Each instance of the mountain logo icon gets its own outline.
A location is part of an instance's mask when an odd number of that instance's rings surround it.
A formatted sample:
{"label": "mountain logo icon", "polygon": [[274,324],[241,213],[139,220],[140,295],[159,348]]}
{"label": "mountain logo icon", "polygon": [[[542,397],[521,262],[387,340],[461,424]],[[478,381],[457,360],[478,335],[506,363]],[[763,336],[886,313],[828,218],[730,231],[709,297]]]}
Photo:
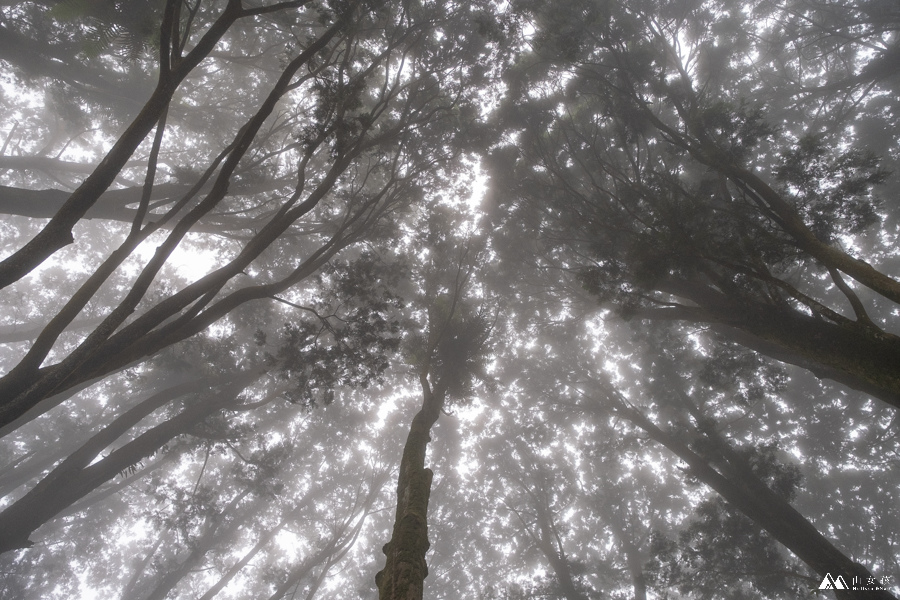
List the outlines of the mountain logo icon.
{"label": "mountain logo icon", "polygon": [[844,590],[849,589],[841,575],[838,575],[837,578],[832,577],[830,573],[826,573],[818,589],[821,590]]}

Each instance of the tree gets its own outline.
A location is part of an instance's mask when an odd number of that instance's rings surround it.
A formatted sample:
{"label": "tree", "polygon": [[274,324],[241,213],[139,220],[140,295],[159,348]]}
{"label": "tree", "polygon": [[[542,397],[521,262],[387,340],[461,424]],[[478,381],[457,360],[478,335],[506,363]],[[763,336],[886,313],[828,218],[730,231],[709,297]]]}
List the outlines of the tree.
{"label": "tree", "polygon": [[345,0],[6,0],[0,7],[0,392],[0,595],[31,600],[94,598],[181,599],[401,597],[481,600],[813,597],[891,598],[900,593],[900,491],[897,212],[897,55],[900,16],[891,2],[575,0],[556,3]]}
{"label": "tree", "polygon": [[[554,481],[554,472],[538,458],[526,443],[514,443],[517,462],[521,472],[510,476],[522,500],[520,505],[507,504],[506,508],[513,514],[529,540],[540,552],[553,573],[545,594],[551,597],[557,597],[567,600],[584,600],[596,596],[596,592],[588,588],[578,575],[581,565],[568,556],[564,546],[562,529],[557,512],[565,508],[565,494],[560,492]],[[564,470],[557,467],[556,472]]]}
{"label": "tree", "polygon": [[[820,577],[836,572],[849,581],[875,581],[868,569],[843,553],[791,505],[800,476],[796,468],[781,465],[774,459],[772,447],[734,449],[719,431],[720,427],[709,413],[715,406],[714,401],[691,398],[685,390],[671,359],[660,354],[648,354],[648,374],[656,381],[647,387],[655,392],[656,402],[671,403],[669,407],[658,406],[657,412],[667,415],[675,423],[676,431],[667,431],[655,423],[607,383],[601,383],[613,411],[643,431],[651,439],[664,446],[688,466],[686,472],[715,490],[727,503],[789,549]],[[750,561],[745,558],[739,562],[761,565],[766,563],[781,564],[771,540],[766,537],[752,539],[757,533],[752,528],[741,546],[743,551],[760,553]],[[780,586],[789,590],[797,585],[784,582],[784,576],[806,578],[808,583],[815,580],[802,574],[794,575],[795,568],[781,567],[775,571],[782,573],[782,579],[767,580],[756,578],[753,583],[766,598],[772,591],[771,586]],[[723,543],[733,546],[742,519],[731,517],[729,523],[737,525]],[[867,597],[894,598],[884,588],[866,592]],[[708,503],[698,508],[707,518],[707,526],[716,527],[709,523],[711,507]],[[711,388],[731,386],[734,382],[709,381]],[[717,560],[727,560],[727,553],[719,546]],[[858,593],[837,591],[838,597],[856,597]],[[692,529],[695,536],[704,529],[701,524]],[[698,583],[693,581],[685,586],[696,590]],[[762,380],[764,385],[772,385],[770,378]],[[700,585],[701,597],[708,593]],[[658,550],[672,552],[663,545]],[[714,560],[707,554],[704,560]],[[695,390],[704,388],[695,384]]]}
{"label": "tree", "polygon": [[[684,13],[640,7],[614,8],[594,3],[572,3],[566,11],[531,10],[537,25],[533,51],[509,76],[519,94],[504,113],[505,122],[523,141],[504,163],[515,171],[502,179],[512,185],[510,215],[548,241],[547,260],[577,271],[582,284],[603,302],[616,306],[626,318],[670,320],[709,324],[724,336],[777,359],[797,365],[898,406],[898,340],[888,327],[887,313],[900,299],[897,277],[840,248],[842,238],[860,236],[882,219],[879,203],[869,190],[887,178],[874,154],[856,145],[838,152],[829,147],[833,135],[780,129],[767,120],[769,97],[754,96],[756,82],[742,80],[753,66],[746,61],[716,62],[718,47],[736,34],[733,22],[714,27],[716,16],[703,7]],[[889,260],[889,248],[877,245],[869,252],[872,260]],[[531,83],[545,86],[534,100],[526,98]],[[854,119],[844,115],[842,127],[853,127]],[[530,74],[539,69],[547,72],[546,78]],[[748,38],[728,43],[751,45]],[[747,51],[762,52],[761,43]]]}
{"label": "tree", "polygon": [[[277,399],[286,398],[295,404],[307,407],[332,400],[336,386],[363,387],[382,375],[388,365],[385,356],[398,348],[398,322],[390,320],[390,311],[398,307],[398,299],[390,294],[391,269],[380,268],[371,256],[363,256],[349,264],[331,263],[321,278],[330,282],[321,288],[329,291],[307,308],[282,300],[286,304],[315,316],[312,320],[299,319],[280,328],[278,341],[270,345],[258,314],[254,336],[259,347],[272,347],[255,360],[245,357],[243,367],[227,364],[227,350],[212,340],[190,344],[190,361],[200,359],[219,368],[213,371],[196,364],[183,378],[187,381],[166,387],[117,416],[69,455],[19,499],[0,513],[5,533],[0,552],[30,546],[29,535],[52,518],[122,472],[133,471],[146,458],[157,453],[178,436],[193,432],[224,411],[234,415],[263,408]],[[101,453],[165,407],[173,413],[102,458]],[[245,401],[262,379],[270,379],[261,398]],[[28,481],[29,475],[19,475],[18,481]],[[20,468],[8,476],[15,479]],[[328,333],[330,342],[321,338]],[[164,363],[159,368],[172,368]]]}
{"label": "tree", "polygon": [[422,599],[424,591],[424,581],[428,574],[425,556],[430,545],[428,538],[427,511],[434,473],[424,465],[432,427],[449,404],[468,401],[476,383],[487,379],[484,369],[491,327],[484,310],[473,310],[468,288],[479,263],[478,238],[464,241],[461,250],[454,251],[459,242],[452,233],[460,224],[435,211],[428,220],[424,236],[425,246],[431,255],[420,273],[422,288],[420,297],[422,320],[421,331],[410,334],[407,350],[412,367],[421,387],[422,407],[413,418],[401,458],[398,477],[396,513],[390,541],[383,548],[386,560],[384,569],[378,572],[375,579],[381,600]]}
{"label": "tree", "polygon": [[[48,396],[115,371],[205,329],[245,302],[272,298],[309,277],[343,249],[365,238],[386,215],[416,198],[426,175],[434,179],[459,151],[458,136],[445,126],[465,111],[465,72],[450,63],[465,64],[477,55],[479,45],[463,44],[438,50],[429,47],[428,35],[447,18],[424,7],[396,12],[389,7],[351,3],[337,11],[323,13],[324,25],[311,25],[313,40],[287,62],[265,97],[223,150],[217,150],[205,172],[195,180],[189,192],[161,213],[150,213],[150,200],[156,177],[156,157],[164,151],[165,123],[164,114],[177,87],[237,20],[297,8],[303,1],[246,9],[231,1],[191,52],[181,58],[178,42],[184,35],[178,13],[181,2],[168,2],[160,35],[160,82],[152,97],[103,161],[35,237],[4,260],[11,284],[70,241],[72,228],[98,200],[157,121],[141,202],[125,238],[73,292],[19,361],[0,381],[5,399],[2,424],[10,424]],[[225,259],[212,272],[179,289],[162,292],[153,287],[155,278],[198,221],[215,209],[220,210],[238,166],[251,150],[260,154],[256,169],[282,169],[281,176],[294,179],[291,190],[267,199],[249,234],[222,249]],[[102,322],[75,348],[43,367],[63,331],[91,301],[95,301],[138,248],[165,225],[171,228],[151,258],[143,264],[137,277],[126,278],[116,300],[108,299]],[[259,261],[287,235],[300,235],[293,262],[270,267]],[[265,126],[285,128],[278,120],[287,121],[297,140],[264,140],[284,145],[254,149],[254,142]],[[257,213],[252,197],[250,205],[241,203],[229,209]],[[199,201],[194,198],[209,181],[212,185]]]}
{"label": "tree", "polygon": [[[705,500],[697,507],[695,520],[680,533],[676,542],[659,535],[652,540],[651,577],[660,589],[676,588],[685,593],[695,592],[701,598],[715,597],[723,594],[730,597],[742,598],[754,595],[761,597],[807,597],[809,588],[817,585],[820,580],[806,575],[782,555],[776,542],[741,513],[733,510],[721,497]],[[796,466],[779,464],[776,458],[776,449],[770,446],[754,450],[745,458],[756,476],[763,480],[780,496],[789,501],[793,498],[800,476]]]}

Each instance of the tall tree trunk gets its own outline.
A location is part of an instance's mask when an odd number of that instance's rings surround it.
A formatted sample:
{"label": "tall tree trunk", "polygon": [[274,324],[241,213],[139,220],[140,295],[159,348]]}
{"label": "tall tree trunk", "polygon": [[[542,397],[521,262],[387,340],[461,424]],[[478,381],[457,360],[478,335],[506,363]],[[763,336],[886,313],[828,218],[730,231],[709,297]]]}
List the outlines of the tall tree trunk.
{"label": "tall tree trunk", "polygon": [[166,537],[168,530],[166,529],[159,532],[155,543],[143,557],[135,558],[133,564],[135,565],[131,576],[123,589],[120,600],[131,600],[134,596],[134,591],[141,579],[156,552],[162,544]]}
{"label": "tall tree trunk", "polygon": [[579,590],[572,572],[571,564],[566,555],[557,528],[553,522],[548,506],[537,506],[538,545],[550,564],[556,577],[561,593],[566,600],[587,600],[585,594]]}
{"label": "tall tree trunk", "polygon": [[377,489],[373,488],[369,492],[368,497],[361,508],[362,515],[353,523],[356,511],[352,512],[343,522],[341,527],[334,531],[328,542],[314,555],[306,559],[291,571],[288,578],[277,589],[275,593],[270,596],[268,600],[281,600],[291,588],[298,586],[304,578],[318,565],[323,565],[322,569],[310,586],[307,599],[311,600],[324,580],[332,566],[340,561],[353,546],[360,533],[377,495]]}
{"label": "tall tree trunk", "polygon": [[647,600],[646,579],[643,568],[646,558],[642,552],[636,539],[632,528],[625,526],[628,519],[626,515],[619,514],[610,504],[604,500],[598,503],[597,508],[602,515],[605,522],[610,528],[618,541],[621,550],[625,556],[625,562],[632,579],[635,600]]}
{"label": "tall tree trunk", "polygon": [[[851,581],[866,582],[871,574],[865,567],[846,556],[785,500],[774,492],[751,471],[749,466],[720,438],[713,440],[724,455],[730,468],[721,473],[710,465],[707,460],[658,427],[638,410],[623,405],[616,411],[647,433],[649,437],[667,448],[688,464],[690,473],[721,495],[726,501],[769,533],[775,539],[791,551],[821,577],[828,575],[836,578],[840,575],[849,586]],[[840,600],[846,599],[897,600],[886,590],[856,591],[852,590],[834,590]]]}
{"label": "tall tree trunk", "polygon": [[426,375],[422,373],[420,380],[423,392],[423,406],[413,419],[401,459],[397,490],[397,506],[391,540],[382,548],[387,560],[384,569],[377,574],[375,578],[380,600],[419,600],[423,599],[424,581],[428,573],[425,556],[430,545],[427,534],[427,510],[433,476],[433,472],[425,466],[425,459],[431,428],[437,420],[444,402],[445,390],[440,384],[437,389],[432,389]]}
{"label": "tall tree trunk", "polygon": [[512,509],[514,513],[530,538],[548,562],[555,576],[561,595],[567,600],[587,600],[585,594],[579,589],[563,544],[562,537],[556,524],[552,507],[551,477],[540,476],[545,469],[530,446],[521,439],[512,440],[518,456],[524,457],[519,464],[530,463],[533,467],[524,471],[529,475],[515,481],[530,501],[528,505],[529,513],[534,515],[534,521],[524,518],[520,511]]}
{"label": "tall tree trunk", "polygon": [[[271,529],[261,532],[260,536],[256,544],[236,563],[211,587],[197,600],[211,600],[256,556],[289,522],[288,517],[283,517],[281,521]],[[313,496],[313,492],[315,488],[311,488],[298,500],[294,503],[293,507],[287,510],[282,514],[290,514],[298,511],[300,507],[308,503]]]}
{"label": "tall tree trunk", "polygon": [[628,560],[629,570],[632,577],[634,596],[635,600],[647,600],[647,596],[646,577],[643,570],[643,565],[639,562],[632,561],[632,555],[627,555]]}

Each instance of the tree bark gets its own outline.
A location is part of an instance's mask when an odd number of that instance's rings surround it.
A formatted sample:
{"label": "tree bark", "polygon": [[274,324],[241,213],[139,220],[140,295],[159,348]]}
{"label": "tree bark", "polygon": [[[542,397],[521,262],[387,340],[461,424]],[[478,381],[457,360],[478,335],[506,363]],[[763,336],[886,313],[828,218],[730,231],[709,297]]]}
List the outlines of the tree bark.
{"label": "tree bark", "polygon": [[382,548],[386,558],[385,568],[376,575],[375,581],[379,591],[379,600],[423,600],[424,581],[428,573],[425,555],[430,545],[427,530],[427,509],[434,472],[424,466],[431,428],[437,420],[443,405],[445,392],[440,389],[433,390],[425,374],[419,377],[423,392],[423,405],[413,419],[401,459],[397,490],[397,504],[391,540]]}

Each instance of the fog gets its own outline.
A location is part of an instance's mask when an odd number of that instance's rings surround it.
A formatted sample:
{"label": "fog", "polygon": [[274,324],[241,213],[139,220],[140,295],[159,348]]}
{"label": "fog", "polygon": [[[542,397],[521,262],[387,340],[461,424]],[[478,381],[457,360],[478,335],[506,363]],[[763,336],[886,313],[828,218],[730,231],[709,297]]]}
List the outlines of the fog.
{"label": "fog", "polygon": [[14,599],[226,600],[230,599],[735,600],[782,598],[890,599],[900,596],[900,272],[897,170],[900,165],[900,13],[890,2],[581,0],[558,2],[319,0],[25,0],[0,2],[0,597]]}

